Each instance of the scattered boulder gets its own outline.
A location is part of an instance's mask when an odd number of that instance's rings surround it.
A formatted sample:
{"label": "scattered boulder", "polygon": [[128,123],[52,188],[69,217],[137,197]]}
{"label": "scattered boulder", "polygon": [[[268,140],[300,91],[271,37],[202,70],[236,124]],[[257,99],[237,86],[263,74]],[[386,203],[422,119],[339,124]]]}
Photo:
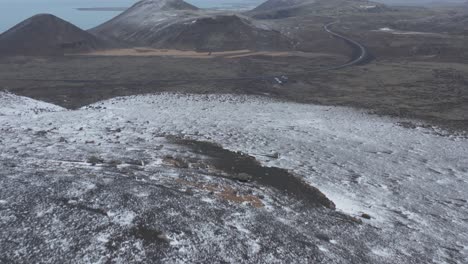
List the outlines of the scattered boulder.
{"label": "scattered boulder", "polygon": [[372,217],[368,214],[364,213],[360,215],[362,216],[361,217],[365,219],[370,220]]}
{"label": "scattered boulder", "polygon": [[103,164],[104,162],[105,161],[101,158],[96,156],[92,156],[88,158],[87,162],[94,166],[98,164]]}

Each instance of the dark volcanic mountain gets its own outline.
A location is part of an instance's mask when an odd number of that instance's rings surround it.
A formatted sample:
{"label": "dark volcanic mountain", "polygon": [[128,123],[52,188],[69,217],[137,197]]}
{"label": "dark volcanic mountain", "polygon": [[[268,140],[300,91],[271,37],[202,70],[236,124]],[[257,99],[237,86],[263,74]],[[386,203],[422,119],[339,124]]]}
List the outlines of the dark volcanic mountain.
{"label": "dark volcanic mountain", "polygon": [[58,56],[67,53],[85,52],[98,49],[105,47],[105,43],[91,34],[55,16],[47,14],[41,14],[32,17],[20,23],[4,33],[0,35],[0,56],[14,56],[18,55],[31,56]]}
{"label": "dark volcanic mountain", "polygon": [[181,0],[144,0],[137,3],[121,14],[107,22],[89,31],[92,33],[101,36],[111,40],[130,45],[139,45],[146,46],[154,42],[154,34],[160,29],[183,20],[192,18],[197,16],[197,12],[198,8],[191,5]]}
{"label": "dark volcanic mountain", "polygon": [[292,42],[287,38],[278,32],[262,28],[257,26],[251,21],[245,18],[234,15],[219,15],[221,16],[205,17],[199,18],[189,23],[177,23],[169,26],[163,29],[158,33],[153,46],[165,48],[172,48],[185,50],[210,51],[243,50],[241,49],[260,50],[283,50],[292,48]]}
{"label": "dark volcanic mountain", "polygon": [[197,8],[180,0],[144,0],[136,4],[125,12],[113,19],[91,30],[92,33],[110,40],[122,43],[128,46],[142,46],[158,48],[168,48],[204,51],[219,51],[244,49],[261,50],[266,50],[288,49],[292,46],[291,41],[280,33],[245,17],[197,9]]}
{"label": "dark volcanic mountain", "polygon": [[269,0],[247,13],[256,18],[265,19],[272,19],[304,15],[317,14],[315,15],[337,16],[352,12],[379,12],[386,9],[385,5],[365,0]]}

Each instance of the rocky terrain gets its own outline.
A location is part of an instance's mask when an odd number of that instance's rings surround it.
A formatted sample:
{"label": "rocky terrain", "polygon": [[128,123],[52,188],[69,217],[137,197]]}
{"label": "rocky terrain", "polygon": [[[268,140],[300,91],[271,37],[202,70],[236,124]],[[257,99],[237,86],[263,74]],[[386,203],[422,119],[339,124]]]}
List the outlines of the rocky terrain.
{"label": "rocky terrain", "polygon": [[[393,23],[394,27],[399,29],[412,31],[427,32],[440,32],[453,34],[457,34],[468,35],[468,7],[466,10],[454,11],[447,12],[443,14],[439,14],[427,17],[421,18],[404,20]],[[428,25],[433,25],[429,28]]]}
{"label": "rocky terrain", "polygon": [[468,142],[463,138],[439,135],[432,129],[419,127],[415,121],[375,117],[351,109],[280,102],[260,97],[222,95],[210,96],[166,94],[120,98],[101,102],[73,111],[12,95],[0,94],[0,103],[9,105],[0,109],[1,150],[0,155],[0,228],[0,260],[7,263],[24,262],[126,263],[157,262],[172,263],[206,261],[213,262],[258,263],[286,262],[295,263],[462,263],[468,255],[466,246],[467,178]]}
{"label": "rocky terrain", "polygon": [[26,20],[0,35],[0,56],[52,56],[63,55],[69,53],[87,52],[108,47],[105,43],[89,33],[55,16],[47,14],[40,14]]}
{"label": "rocky terrain", "polygon": [[50,15],[35,16],[0,36],[0,46],[8,56],[0,59],[0,263],[404,263],[465,264],[468,254],[468,193],[468,77],[465,14],[461,8],[390,7],[365,0],[271,0],[248,12],[203,10],[180,0],[143,0],[110,21],[86,32]]}

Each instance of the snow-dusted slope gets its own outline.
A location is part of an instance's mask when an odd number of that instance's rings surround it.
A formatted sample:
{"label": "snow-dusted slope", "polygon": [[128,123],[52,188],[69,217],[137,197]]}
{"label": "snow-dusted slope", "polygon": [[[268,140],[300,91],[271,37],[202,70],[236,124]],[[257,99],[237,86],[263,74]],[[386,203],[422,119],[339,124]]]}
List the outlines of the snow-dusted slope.
{"label": "snow-dusted slope", "polygon": [[[156,256],[168,262],[222,261],[243,263],[463,263],[468,257],[467,219],[468,215],[468,140],[426,128],[408,129],[398,124],[399,120],[383,118],[344,108],[286,103],[258,97],[239,96],[163,94],[120,98],[98,103],[80,110],[44,114],[32,119],[26,116],[0,116],[2,150],[0,156],[0,178],[4,188],[0,195],[0,208],[11,208],[0,212],[0,227],[4,236],[15,237],[25,227],[14,225],[20,221],[39,222],[42,231],[36,236],[49,239],[54,248],[49,250],[55,260],[66,253],[77,259],[87,256],[90,261],[144,261]],[[191,152],[167,142],[162,136],[174,135],[219,143],[226,148],[253,155],[265,165],[290,169],[321,190],[336,203],[338,210],[359,218],[364,213],[372,217],[359,226],[346,222],[327,211],[308,210],[266,188],[236,183],[234,188],[261,195],[267,206],[261,209],[253,209],[244,204],[228,206],[216,197],[197,191],[189,197],[178,189],[177,180],[194,177],[202,181],[221,183],[207,175],[172,169],[162,169],[161,155],[186,155]],[[143,218],[145,225],[156,226],[164,231],[171,242],[167,247],[145,245],[146,235],[129,236],[131,230],[139,230]],[[85,163],[90,155],[100,156],[105,160],[138,160],[136,169],[125,163],[114,168],[106,165],[92,167]],[[27,244],[4,244],[5,249],[18,248],[18,252],[3,251],[0,256],[25,256],[29,249]],[[24,205],[35,196],[39,204],[30,208]],[[40,198],[35,192],[44,194],[47,198]],[[76,241],[85,241],[86,247]]]}
{"label": "snow-dusted slope", "polygon": [[58,111],[63,111],[63,108],[55,105],[39,101],[5,92],[0,92],[0,116],[11,115],[27,115],[32,113],[36,113]]}
{"label": "snow-dusted slope", "polygon": [[150,47],[187,50],[210,51],[242,50],[246,49],[257,50],[290,50],[293,44],[289,38],[261,23],[255,21],[249,18],[227,12],[204,10],[199,10],[182,1],[168,0],[140,1],[118,16],[90,31],[97,36],[102,37],[131,46],[146,46]]}
{"label": "snow-dusted slope", "polygon": [[150,10],[154,12],[156,11],[167,10],[198,10],[198,8],[182,0],[144,0],[136,3],[133,7],[152,9]]}
{"label": "snow-dusted slope", "polygon": [[180,23],[189,22],[199,16],[204,12],[199,12],[198,8],[187,6],[188,4],[183,1],[175,0],[146,0],[138,2],[120,15],[90,30],[93,35],[105,37],[114,41],[126,43],[132,45],[149,45],[155,41],[155,36],[158,36],[157,32],[164,28],[174,24]]}
{"label": "snow-dusted slope", "polygon": [[[428,254],[437,263],[455,259],[462,260],[468,258],[468,236],[466,232],[468,211],[468,139],[438,136],[434,131],[423,129],[407,129],[396,124],[399,120],[385,119],[349,109],[331,107],[283,103],[248,97],[187,96],[165,95],[110,100],[101,105],[119,113],[126,113],[126,118],[133,120],[147,120],[156,124],[155,130],[161,133],[178,133],[198,138],[211,140],[231,149],[255,155],[268,165],[288,168],[304,176],[308,181],[321,190],[342,210],[353,215],[368,213],[374,218],[368,223],[382,229],[383,239],[395,239],[388,248],[376,250],[376,254],[382,254],[390,259],[400,254]],[[263,155],[279,153],[281,158],[272,160]],[[137,112],[131,113],[126,109],[139,104]]]}

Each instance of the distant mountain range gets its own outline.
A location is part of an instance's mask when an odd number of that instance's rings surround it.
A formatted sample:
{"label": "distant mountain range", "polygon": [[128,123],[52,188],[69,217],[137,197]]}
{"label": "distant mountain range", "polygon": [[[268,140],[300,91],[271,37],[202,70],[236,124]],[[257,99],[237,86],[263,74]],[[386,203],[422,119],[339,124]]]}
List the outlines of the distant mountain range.
{"label": "distant mountain range", "polygon": [[[338,17],[351,12],[376,13],[388,10],[385,4],[364,0],[269,0],[250,11],[242,14],[224,11],[204,10],[182,0],[143,0],[135,4],[113,19],[89,31],[85,31],[53,15],[37,15],[26,20],[0,35],[0,56],[24,55],[29,56],[53,56],[71,53],[79,53],[118,47],[147,47],[202,51],[251,50],[289,50],[296,46],[295,41],[287,37],[280,32],[272,29],[265,19],[278,19],[303,15],[312,15],[327,17]],[[409,20],[395,21],[395,27],[402,29],[424,29],[429,22],[440,31],[459,32],[464,25],[468,28],[467,15],[460,12],[454,15],[431,17]]]}
{"label": "distant mountain range", "polygon": [[158,48],[169,48],[204,51],[216,51],[250,49],[254,50],[265,49],[289,49],[292,45],[291,41],[280,33],[241,15],[228,14],[221,12],[202,10],[181,0],[144,0],[136,4],[120,15],[106,23],[89,31],[94,34],[115,42],[119,42],[131,46],[146,46]]}

